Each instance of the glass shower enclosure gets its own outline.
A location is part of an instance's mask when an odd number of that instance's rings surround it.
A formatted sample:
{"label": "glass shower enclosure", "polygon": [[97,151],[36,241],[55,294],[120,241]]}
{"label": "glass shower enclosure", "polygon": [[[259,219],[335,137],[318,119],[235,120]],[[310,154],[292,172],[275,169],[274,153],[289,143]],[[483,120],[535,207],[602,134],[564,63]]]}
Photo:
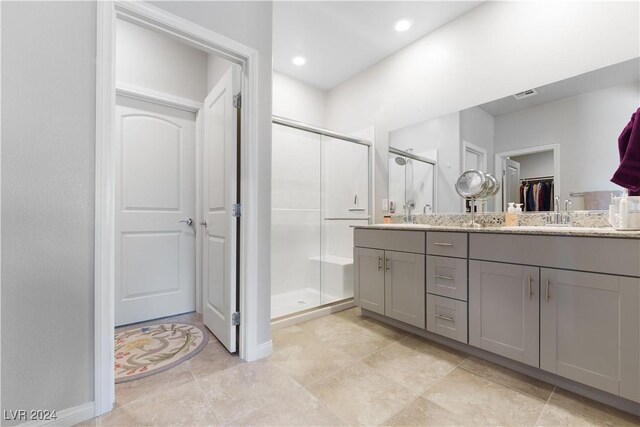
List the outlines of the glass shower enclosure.
{"label": "glass shower enclosure", "polygon": [[427,214],[436,212],[436,161],[426,157],[414,154],[410,150],[405,151],[390,147],[389,152],[389,192],[390,214],[404,215],[409,207],[412,214]]}
{"label": "glass shower enclosure", "polygon": [[370,142],[282,118],[274,117],[272,133],[272,177],[271,280],[272,292],[271,317],[275,319],[353,297],[353,225],[369,224],[370,220]]}

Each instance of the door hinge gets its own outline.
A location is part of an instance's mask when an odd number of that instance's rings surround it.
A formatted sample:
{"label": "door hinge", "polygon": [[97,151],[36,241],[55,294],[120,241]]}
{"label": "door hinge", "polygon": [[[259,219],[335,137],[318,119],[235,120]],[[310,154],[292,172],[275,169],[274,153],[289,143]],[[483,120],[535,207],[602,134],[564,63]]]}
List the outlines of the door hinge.
{"label": "door hinge", "polygon": [[237,93],[239,94],[233,96],[233,104],[234,108],[239,109],[241,109],[242,104],[242,100],[241,93]]}
{"label": "door hinge", "polygon": [[242,213],[242,205],[240,204],[233,204],[232,209],[232,216],[237,218],[241,217]]}
{"label": "door hinge", "polygon": [[240,312],[235,312],[233,313],[232,314],[232,326],[239,326],[241,317],[240,316]]}

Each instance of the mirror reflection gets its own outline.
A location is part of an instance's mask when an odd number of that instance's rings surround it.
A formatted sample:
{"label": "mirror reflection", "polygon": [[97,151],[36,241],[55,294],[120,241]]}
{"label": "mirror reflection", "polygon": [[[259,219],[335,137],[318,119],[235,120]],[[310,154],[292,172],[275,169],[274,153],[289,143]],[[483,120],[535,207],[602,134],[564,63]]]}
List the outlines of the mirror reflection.
{"label": "mirror reflection", "polygon": [[[493,197],[476,203],[475,212],[505,211],[509,202],[522,203],[525,212],[548,211],[554,208],[554,197],[569,201],[576,210],[606,210],[612,195],[620,194],[621,188],[609,181],[619,163],[617,138],[640,102],[640,59],[634,59],[547,85],[533,88],[470,108],[394,130],[389,133],[389,201],[394,210],[392,214],[427,213],[468,212],[471,208],[454,190],[456,181],[462,172],[471,169],[494,174],[500,182],[501,190]],[[418,156],[430,163],[417,173],[418,161],[409,169],[395,160],[404,154]]]}

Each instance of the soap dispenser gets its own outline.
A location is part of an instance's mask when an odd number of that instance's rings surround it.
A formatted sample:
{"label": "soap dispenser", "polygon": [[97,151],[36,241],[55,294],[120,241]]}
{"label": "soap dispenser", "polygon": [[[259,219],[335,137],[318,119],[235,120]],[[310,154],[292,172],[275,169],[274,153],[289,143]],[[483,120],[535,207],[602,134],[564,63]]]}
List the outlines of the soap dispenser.
{"label": "soap dispenser", "polygon": [[520,203],[518,204],[516,204],[515,213],[518,214],[522,213],[523,211],[522,206],[524,205]]}
{"label": "soap dispenser", "polygon": [[516,209],[513,202],[509,202],[508,205],[507,213],[505,215],[505,225],[509,227],[518,225],[517,224],[517,220]]}

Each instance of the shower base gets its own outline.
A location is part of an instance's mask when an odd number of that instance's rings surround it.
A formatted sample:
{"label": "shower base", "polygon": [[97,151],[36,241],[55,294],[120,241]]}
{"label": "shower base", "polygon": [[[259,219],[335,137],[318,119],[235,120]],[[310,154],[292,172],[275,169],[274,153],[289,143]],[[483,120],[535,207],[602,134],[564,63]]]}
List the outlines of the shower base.
{"label": "shower base", "polygon": [[318,290],[310,288],[305,288],[292,291],[272,295],[271,302],[271,319],[277,318],[322,305],[331,303],[340,300],[341,298],[328,295],[323,295]]}

